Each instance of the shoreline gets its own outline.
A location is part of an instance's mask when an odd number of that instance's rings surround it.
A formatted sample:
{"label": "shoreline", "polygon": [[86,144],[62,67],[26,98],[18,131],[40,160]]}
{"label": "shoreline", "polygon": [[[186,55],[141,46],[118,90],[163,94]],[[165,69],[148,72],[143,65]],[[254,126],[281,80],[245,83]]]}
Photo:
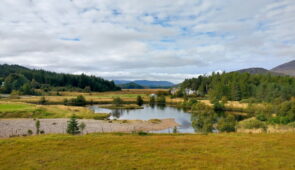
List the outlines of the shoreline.
{"label": "shoreline", "polygon": [[[161,119],[161,121],[157,123],[152,123],[151,121],[135,120],[128,120],[125,122],[122,120],[117,120],[107,121],[103,120],[83,119],[77,119],[79,123],[83,122],[86,124],[86,128],[83,130],[83,134],[94,133],[101,133],[120,132],[129,133],[133,132],[146,131],[157,131],[175,127],[180,125],[173,119]],[[34,133],[31,135],[36,135],[35,120],[30,118],[26,119],[20,118],[18,119],[13,118],[9,119],[0,119],[0,138],[7,138],[17,136],[28,136],[28,131],[30,130]],[[40,130],[46,132],[43,134],[66,134],[67,122],[70,119],[64,118],[60,118],[58,119],[40,119]]]}

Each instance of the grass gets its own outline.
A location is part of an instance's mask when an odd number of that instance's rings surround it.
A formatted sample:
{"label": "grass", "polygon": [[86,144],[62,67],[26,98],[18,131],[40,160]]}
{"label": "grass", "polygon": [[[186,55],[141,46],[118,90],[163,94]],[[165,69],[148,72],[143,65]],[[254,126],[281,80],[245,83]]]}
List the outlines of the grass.
{"label": "grass", "polygon": [[65,106],[63,105],[38,105],[25,103],[13,102],[0,102],[0,118],[68,118],[72,116],[74,113],[78,118],[93,119],[104,119],[110,116],[108,115],[110,114],[104,113],[98,114],[84,107]]}
{"label": "grass", "polygon": [[[110,92],[94,92],[90,93],[74,92],[59,92],[60,96],[56,95],[56,92],[51,92],[50,95],[45,96],[46,100],[51,104],[62,104],[64,100],[65,99],[69,99],[74,98],[79,95],[83,95],[86,99],[87,101],[99,104],[110,103],[112,103],[113,99],[113,98],[120,97],[124,102],[131,103],[135,103],[136,101],[137,96],[142,96],[143,100],[146,102],[150,101],[149,100],[149,95],[153,93],[157,93],[159,91],[167,91],[167,89],[129,89],[131,90],[126,90]],[[42,96],[25,96],[27,97],[14,98],[10,98],[0,99],[0,100],[4,101],[21,102],[34,103],[38,103],[41,97]],[[176,103],[184,101],[182,100],[184,99],[178,98],[172,99],[169,97],[166,98],[167,103]]]}
{"label": "grass", "polygon": [[117,134],[93,134],[82,136],[56,135],[44,135],[20,138],[0,139],[0,169],[295,169],[295,133],[277,134],[220,134],[198,135],[154,135],[140,136],[137,134]]}

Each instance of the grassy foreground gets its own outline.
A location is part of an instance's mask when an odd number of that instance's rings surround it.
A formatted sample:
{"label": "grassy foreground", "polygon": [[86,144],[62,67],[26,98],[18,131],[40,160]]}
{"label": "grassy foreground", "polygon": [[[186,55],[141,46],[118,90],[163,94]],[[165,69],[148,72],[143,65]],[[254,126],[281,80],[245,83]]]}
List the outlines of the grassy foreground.
{"label": "grassy foreground", "polygon": [[0,169],[295,169],[295,134],[221,134],[199,135],[155,135],[141,136],[129,134],[94,134],[83,136],[53,135],[36,136],[21,138],[0,139]]}

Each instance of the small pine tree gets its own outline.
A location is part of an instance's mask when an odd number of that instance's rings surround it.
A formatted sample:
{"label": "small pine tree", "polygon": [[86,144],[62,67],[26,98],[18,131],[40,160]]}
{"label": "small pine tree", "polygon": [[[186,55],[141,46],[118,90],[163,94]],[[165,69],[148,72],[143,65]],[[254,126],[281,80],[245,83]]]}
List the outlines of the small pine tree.
{"label": "small pine tree", "polygon": [[78,122],[75,115],[74,114],[68,122],[67,127],[67,133],[73,135],[79,134],[80,133],[78,125]]}

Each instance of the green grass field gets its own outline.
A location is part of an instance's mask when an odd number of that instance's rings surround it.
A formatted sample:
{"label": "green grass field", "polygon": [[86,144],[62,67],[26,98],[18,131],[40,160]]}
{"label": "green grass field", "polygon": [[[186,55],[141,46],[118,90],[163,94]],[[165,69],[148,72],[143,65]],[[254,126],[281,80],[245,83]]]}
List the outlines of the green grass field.
{"label": "green grass field", "polygon": [[295,169],[295,133],[291,134],[220,134],[198,135],[155,135],[141,136],[129,134],[94,134],[83,136],[55,135],[45,135],[20,138],[0,139],[0,169],[104,169],[248,169]]}
{"label": "green grass field", "polygon": [[108,117],[110,115],[107,113],[103,113],[99,114],[92,111],[84,107],[67,106],[61,105],[38,105],[25,103],[15,102],[1,102],[0,100],[0,118],[68,118],[72,116],[74,113],[77,117],[81,118],[90,119],[104,119]]}

